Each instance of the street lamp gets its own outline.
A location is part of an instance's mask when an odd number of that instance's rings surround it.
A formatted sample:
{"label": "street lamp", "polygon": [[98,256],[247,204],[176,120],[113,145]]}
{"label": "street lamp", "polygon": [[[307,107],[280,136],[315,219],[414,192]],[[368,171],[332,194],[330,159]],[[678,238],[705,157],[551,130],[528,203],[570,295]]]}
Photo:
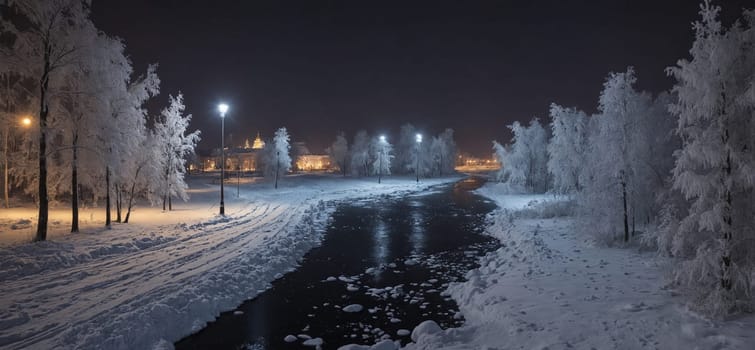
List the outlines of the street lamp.
{"label": "street lamp", "polygon": [[224,177],[225,167],[224,134],[224,122],[225,116],[229,108],[228,104],[222,103],[218,105],[218,110],[220,114],[221,120],[221,177],[220,182],[221,186],[220,201],[220,215],[224,215]]}
{"label": "street lamp", "polygon": [[382,162],[384,155],[384,151],[386,142],[386,138],[384,134],[379,137],[380,149],[379,162],[378,181],[379,185],[381,183],[382,167]]}
{"label": "street lamp", "polygon": [[30,117],[24,117],[23,119],[22,117],[21,124],[25,127],[29,127],[31,125],[32,121]]}
{"label": "street lamp", "polygon": [[420,154],[420,146],[422,142],[422,134],[418,133],[416,135],[417,152],[417,156],[416,173],[416,181],[418,184],[419,180],[419,174]]}

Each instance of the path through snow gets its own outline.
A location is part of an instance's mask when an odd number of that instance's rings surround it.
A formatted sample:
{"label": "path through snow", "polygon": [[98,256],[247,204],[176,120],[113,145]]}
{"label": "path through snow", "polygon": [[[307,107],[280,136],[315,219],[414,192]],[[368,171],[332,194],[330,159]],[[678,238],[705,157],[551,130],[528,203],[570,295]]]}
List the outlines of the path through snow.
{"label": "path through snow", "polygon": [[240,199],[228,201],[226,218],[214,215],[217,192],[209,190],[214,186],[195,183],[194,206],[184,213],[184,222],[165,224],[117,225],[113,230],[64,236],[53,241],[0,248],[0,346],[12,349],[40,348],[113,349],[146,349],[165,345],[201,328],[223,311],[231,309],[265,289],[277,276],[296,267],[299,259],[320,242],[322,231],[335,201],[383,195],[394,195],[420,190],[455,178],[427,180],[419,184],[408,178],[384,179],[382,186],[366,180],[304,176],[285,179],[284,187],[276,191],[264,183],[245,186]]}

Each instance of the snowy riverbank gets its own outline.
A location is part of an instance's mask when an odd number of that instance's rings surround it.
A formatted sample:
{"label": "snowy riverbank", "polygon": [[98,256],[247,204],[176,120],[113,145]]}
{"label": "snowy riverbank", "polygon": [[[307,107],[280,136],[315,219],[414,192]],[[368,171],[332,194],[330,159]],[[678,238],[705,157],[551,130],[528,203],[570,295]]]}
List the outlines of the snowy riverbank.
{"label": "snowy riverbank", "polygon": [[[174,212],[164,213],[155,208],[139,208],[133,215],[131,224],[119,225],[108,231],[95,228],[98,218],[92,213],[90,226],[79,234],[62,234],[66,223],[61,219],[51,241],[39,243],[18,243],[24,240],[11,237],[0,251],[0,348],[146,349],[157,347],[172,347],[171,342],[201,328],[222,311],[231,309],[265,289],[271,281],[295,267],[299,259],[309,250],[319,244],[322,230],[336,202],[360,198],[401,195],[439,184],[453,181],[459,178],[427,179],[418,184],[411,178],[388,177],[379,185],[372,179],[345,179],[335,176],[290,176],[281,181],[281,188],[275,191],[270,183],[246,183],[241,185],[240,198],[236,198],[233,186],[226,186],[226,217],[217,216],[218,186],[201,177],[190,182],[191,203],[176,203]],[[13,223],[25,220],[32,210],[18,210],[4,212],[0,235],[13,235]]]}
{"label": "snowy riverbank", "polygon": [[501,240],[506,246],[482,258],[481,268],[468,272],[466,282],[450,285],[448,292],[458,303],[466,321],[464,327],[436,332],[416,332],[415,343],[408,344],[405,349],[567,349],[752,349],[755,345],[755,317],[750,315],[724,322],[704,319],[688,311],[682,298],[666,287],[665,275],[670,262],[651,253],[638,252],[637,248],[610,248],[593,246],[591,238],[583,233],[573,217],[566,216],[565,203],[547,206],[540,205],[544,201],[558,201],[551,196],[506,195],[497,184],[489,183],[477,192],[494,200],[501,206],[493,214],[487,232]]}

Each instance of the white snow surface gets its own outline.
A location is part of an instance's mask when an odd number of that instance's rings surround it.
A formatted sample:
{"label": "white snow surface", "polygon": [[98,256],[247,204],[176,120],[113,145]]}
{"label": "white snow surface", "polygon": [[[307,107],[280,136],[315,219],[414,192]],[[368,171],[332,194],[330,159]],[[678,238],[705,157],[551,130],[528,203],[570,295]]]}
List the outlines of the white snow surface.
{"label": "white snow surface", "polygon": [[15,229],[22,220],[36,221],[33,208],[0,211],[0,294],[0,347],[12,349],[143,349],[171,347],[171,343],[201,328],[222,312],[229,310],[266,289],[275,276],[294,268],[305,253],[320,243],[324,228],[336,202],[387,195],[404,195],[459,178],[426,179],[418,184],[410,177],[386,177],[379,186],[372,178],[357,179],[326,175],[302,175],[284,177],[275,191],[270,182],[245,180],[237,199],[232,180],[226,186],[226,217],[218,216],[219,186],[207,177],[192,178],[190,182],[190,203],[174,202],[174,211],[164,213],[158,208],[136,207],[129,224],[114,224],[112,231],[101,229],[104,214],[101,209],[84,210],[83,233],[63,234],[70,221],[66,222],[66,208],[52,209],[51,241],[38,243],[23,243],[31,228]]}
{"label": "white snow surface", "polygon": [[[611,248],[594,246],[592,238],[582,232],[573,217],[554,215],[554,210],[547,210],[538,215],[536,204],[548,200],[559,200],[551,196],[506,195],[498,184],[488,183],[477,192],[495,200],[500,208],[491,215],[487,233],[500,239],[506,246],[481,258],[481,267],[468,273],[464,282],[451,284],[447,291],[457,302],[466,321],[463,327],[423,334],[407,345],[405,349],[599,349],[755,349],[755,315],[744,315],[734,320],[711,320],[690,312],[684,305],[685,299],[667,286],[666,273],[672,262],[651,252],[639,252],[637,248]],[[521,215],[509,216],[513,211],[518,211]]]}

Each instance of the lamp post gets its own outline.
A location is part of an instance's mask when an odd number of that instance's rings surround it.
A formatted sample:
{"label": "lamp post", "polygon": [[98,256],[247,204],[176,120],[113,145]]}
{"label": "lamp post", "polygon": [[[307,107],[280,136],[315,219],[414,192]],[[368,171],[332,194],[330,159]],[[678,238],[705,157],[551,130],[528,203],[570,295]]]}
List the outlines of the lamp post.
{"label": "lamp post", "polygon": [[222,103],[218,105],[218,110],[220,114],[221,120],[221,177],[220,182],[221,186],[220,193],[220,209],[219,211],[220,215],[224,215],[224,178],[225,168],[224,135],[224,119],[229,107],[226,103]]}
{"label": "lamp post", "polygon": [[379,138],[380,149],[379,158],[378,182],[378,183],[381,184],[382,168],[382,163],[384,155],[385,145],[386,141],[386,137],[382,134]]}
{"label": "lamp post", "polygon": [[416,135],[417,155],[416,168],[415,167],[416,173],[416,181],[418,184],[419,180],[419,175],[420,155],[420,150],[421,150],[420,146],[422,142],[422,134],[418,133]]}

